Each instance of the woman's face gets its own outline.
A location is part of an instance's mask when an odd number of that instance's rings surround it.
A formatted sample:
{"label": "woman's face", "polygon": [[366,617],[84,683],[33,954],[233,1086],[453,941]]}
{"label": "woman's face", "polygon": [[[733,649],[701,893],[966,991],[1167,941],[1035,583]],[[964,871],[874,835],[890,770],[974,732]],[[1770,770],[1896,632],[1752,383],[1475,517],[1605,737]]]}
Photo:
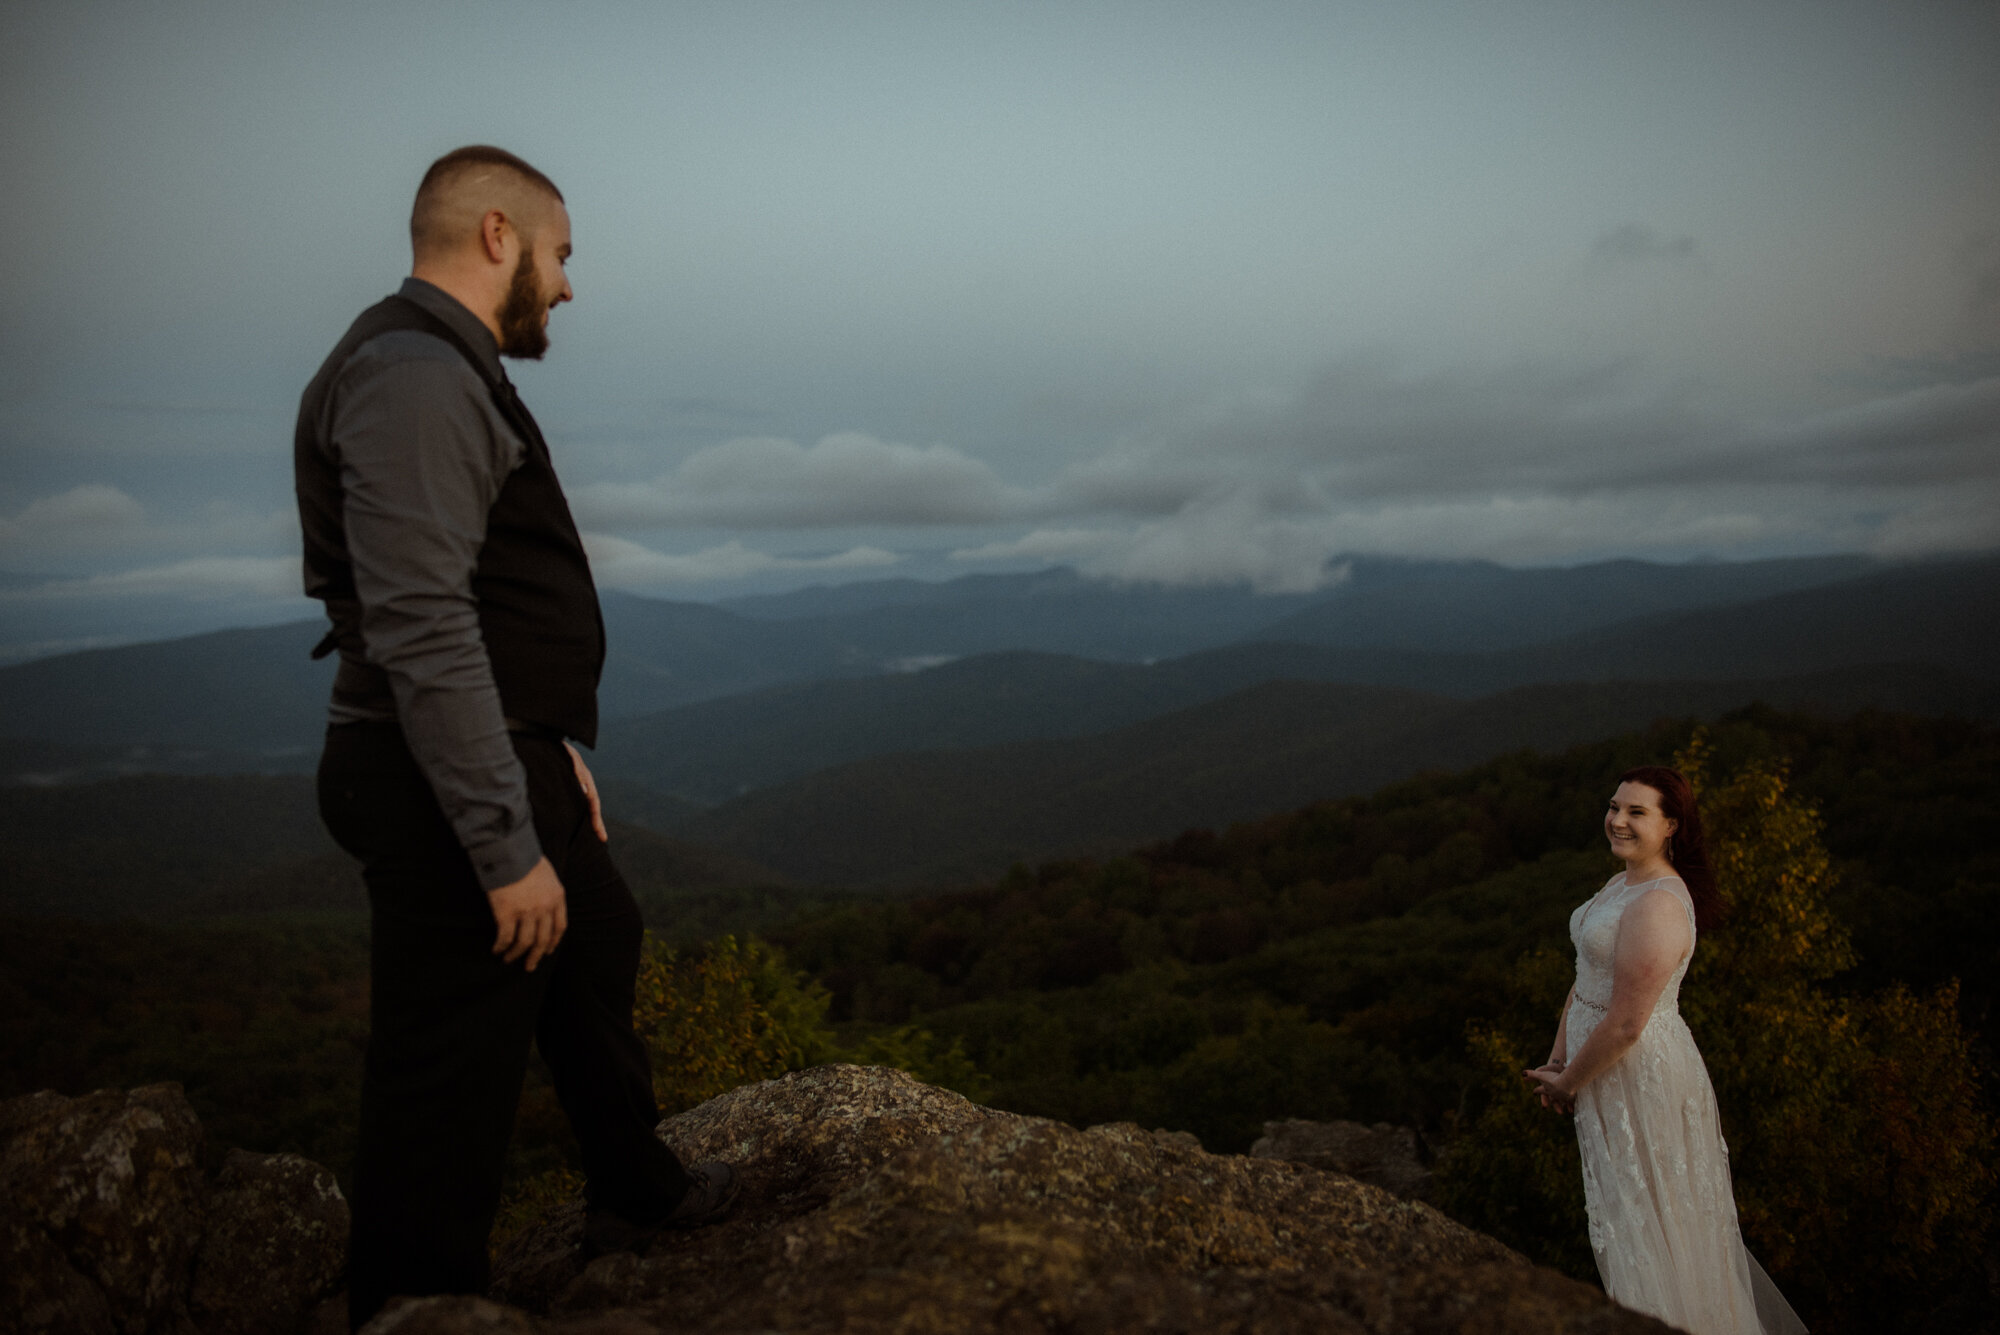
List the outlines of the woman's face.
{"label": "woman's face", "polygon": [[1651,786],[1633,782],[1622,783],[1610,800],[1605,820],[1605,830],[1613,853],[1631,866],[1643,866],[1661,857],[1665,843],[1677,827],[1677,823],[1663,815],[1661,794]]}

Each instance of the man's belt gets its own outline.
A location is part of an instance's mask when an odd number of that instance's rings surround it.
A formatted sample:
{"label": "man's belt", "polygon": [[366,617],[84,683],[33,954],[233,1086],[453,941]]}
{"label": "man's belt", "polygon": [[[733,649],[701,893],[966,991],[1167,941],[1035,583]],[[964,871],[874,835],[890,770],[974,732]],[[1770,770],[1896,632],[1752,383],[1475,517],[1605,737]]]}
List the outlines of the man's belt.
{"label": "man's belt", "polygon": [[565,734],[559,729],[551,726],[527,721],[510,716],[503,716],[503,722],[510,733],[546,741],[561,742],[566,740]]}

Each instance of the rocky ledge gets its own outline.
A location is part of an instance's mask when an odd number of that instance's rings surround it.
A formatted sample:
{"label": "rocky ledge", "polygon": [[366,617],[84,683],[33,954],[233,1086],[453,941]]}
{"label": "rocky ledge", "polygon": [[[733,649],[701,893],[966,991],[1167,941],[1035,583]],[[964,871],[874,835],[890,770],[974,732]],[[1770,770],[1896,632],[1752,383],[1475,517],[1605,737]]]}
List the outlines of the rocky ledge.
{"label": "rocky ledge", "polygon": [[592,1335],[650,1332],[894,1332],[963,1335],[1008,1332],[1394,1333],[1660,1332],[1668,1327],[1615,1306],[1598,1291],[1543,1268],[1430,1208],[1344,1176],[1274,1159],[1206,1154],[1192,1136],[1116,1124],[1079,1131],[1059,1123],[992,1111],[892,1070],[825,1066],[734,1091],[662,1124],[660,1133],[686,1161],[718,1158],[735,1165],[744,1186],[734,1217],[717,1227],[663,1236],[642,1255],[612,1254],[583,1267],[577,1252],[581,1206],[558,1208],[513,1241],[496,1264],[495,1303],[443,1298],[405,1305],[372,1323],[369,1335],[507,1331]]}
{"label": "rocky ledge", "polygon": [[[709,1229],[662,1235],[645,1252],[581,1261],[581,1203],[559,1206],[513,1239],[496,1260],[493,1296],[399,1300],[369,1325],[366,1335],[762,1335],[767,1332],[928,1335],[1137,1332],[1255,1335],[1618,1333],[1667,1330],[1430,1209],[1347,1176],[1273,1158],[1208,1155],[1191,1136],[1115,1124],[1079,1131],[1059,1123],[993,1111],[885,1068],[825,1066],[736,1090],[661,1124],[660,1133],[688,1161],[719,1158],[736,1166],[743,1188],[733,1217]],[[283,1156],[236,1156],[213,1183],[200,1175],[199,1127],[174,1086],[66,1099],[46,1093],[0,1105],[0,1331],[173,1332],[300,1331],[333,1326],[346,1211],[324,1170]]]}

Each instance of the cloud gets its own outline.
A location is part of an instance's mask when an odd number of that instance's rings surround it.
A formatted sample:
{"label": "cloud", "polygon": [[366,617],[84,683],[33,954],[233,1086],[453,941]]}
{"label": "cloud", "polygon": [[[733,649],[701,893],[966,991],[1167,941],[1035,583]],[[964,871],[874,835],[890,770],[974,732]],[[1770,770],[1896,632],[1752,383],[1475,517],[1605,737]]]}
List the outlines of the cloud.
{"label": "cloud", "polygon": [[93,483],[32,501],[13,517],[0,517],[0,558],[10,563],[41,564],[53,557],[141,557],[213,552],[219,547],[297,546],[296,511],[290,506],[259,515],[218,500],[182,513],[165,525],[154,521],[140,503],[118,487]]}
{"label": "cloud", "polygon": [[1733,476],[1751,479],[1811,480],[1896,487],[1928,484],[1954,487],[2000,483],[2000,374],[1969,383],[1934,385],[1771,426],[1750,428],[1712,455]]}
{"label": "cloud", "polygon": [[736,540],[683,555],[661,553],[628,539],[592,532],[583,536],[597,582],[602,586],[632,589],[726,581],[774,571],[857,570],[895,565],[901,558],[895,553],[877,547],[857,546],[828,556],[800,557],[778,555],[755,550]]}
{"label": "cloud", "polygon": [[1064,528],[1060,529],[1036,529],[1019,537],[955,550],[950,553],[950,560],[962,562],[995,562],[1027,559],[1066,563],[1093,556],[1121,542],[1126,534],[1116,529]]}
{"label": "cloud", "polygon": [[65,492],[33,501],[12,518],[0,518],[0,548],[28,547],[85,541],[119,540],[144,528],[145,512],[136,500],[117,488],[100,484],[86,484]]}
{"label": "cloud", "polygon": [[1003,483],[986,465],[946,445],[922,447],[885,442],[860,432],[841,432],[807,446],[779,437],[743,437],[693,453],[672,473],[644,483],[590,485],[576,489],[572,499],[581,521],[595,528],[645,528],[676,525],[788,530],[865,525],[911,526],[981,524],[1016,518],[1033,508],[1032,497]]}
{"label": "cloud", "polygon": [[1289,399],[1255,405],[1141,441],[1125,441],[1057,482],[1058,509],[1116,508],[1142,515],[1168,514],[1253,491],[1266,512],[1308,514],[1367,501],[1530,494],[1583,495],[1670,485],[1784,482],[1893,487],[2000,483],[2000,377],[1908,390],[1789,420],[1741,420],[1701,405],[1687,387],[1648,384],[1629,363],[1588,367],[1528,366],[1404,375],[1385,363],[1359,361],[1333,367]]}
{"label": "cloud", "polygon": [[30,588],[0,594],[0,599],[44,600],[136,596],[211,599],[249,597],[273,598],[296,597],[303,600],[300,558],[295,555],[276,557],[196,557],[165,564],[79,578],[50,580]]}
{"label": "cloud", "polygon": [[1043,497],[1046,512],[1100,521],[1048,525],[953,552],[959,563],[1029,558],[1068,562],[1094,574],[1178,584],[1242,581],[1267,591],[1321,588],[1343,552],[1485,558],[1535,563],[1634,553],[1673,557],[1845,549],[1905,555],[2000,545],[2000,377],[1924,386],[1790,419],[1752,420],[1705,405],[1693,388],[1649,382],[1632,363],[1455,368],[1412,374],[1384,357],[1341,362],[1290,395],[1238,396],[1146,438],[1130,437],[1056,478]]}
{"label": "cloud", "polygon": [[1121,542],[1104,548],[1081,564],[1087,571],[1123,580],[1178,585],[1247,584],[1260,593],[1308,593],[1338,584],[1347,577],[1348,567],[1330,563],[1340,544],[1326,517],[1298,518],[1272,516],[1249,497],[1240,495],[1190,508],[1178,515],[1141,524]]}
{"label": "cloud", "polygon": [[2000,226],[1977,232],[1966,240],[1959,259],[1967,281],[1967,291],[1965,312],[1967,323],[1976,336],[1989,338],[2000,334]]}
{"label": "cloud", "polygon": [[[914,449],[847,432],[805,448],[783,440],[742,439],[693,456],[667,479],[638,488],[592,488],[592,518],[795,527],[865,523],[916,528],[952,522],[989,530],[949,554],[954,564],[1053,561],[1112,578],[1173,584],[1245,583],[1264,591],[1314,590],[1337,578],[1342,554],[1371,553],[1549,562],[1622,554],[1743,556],[1838,549],[1916,554],[2000,544],[2000,399],[2000,376],[1927,383],[1813,413],[1764,420],[1725,410],[1694,385],[1659,379],[1634,359],[1413,368],[1386,355],[1345,358],[1289,391],[1266,389],[1223,396],[1073,463],[1036,488],[1006,486],[986,465],[948,448]],[[735,542],[676,557],[628,544],[599,555],[611,583],[690,584],[781,570],[888,564],[892,555],[872,546],[815,559],[773,556]]]}
{"label": "cloud", "polygon": [[[1583,497],[1537,495],[1419,500],[1334,508],[1305,517],[1274,517],[1235,497],[1122,529],[1090,530],[1088,545],[1061,530],[1036,530],[1017,540],[952,553],[961,562],[1044,554],[1094,576],[1173,585],[1246,584],[1260,592],[1307,592],[1337,584],[1348,574],[1344,555],[1366,554],[1543,564],[1620,555],[1680,556],[1795,548],[1890,549],[1872,541],[1876,529],[1853,517],[1797,508],[1782,498],[1740,498],[1732,507],[1698,496],[1602,495]],[[1958,516],[1957,548],[1989,545],[2000,538],[1988,521],[1986,543],[1976,540],[1977,510],[1968,506]],[[1914,541],[1910,547],[1894,546],[1897,554],[1941,549],[1933,542]]]}
{"label": "cloud", "polygon": [[1650,385],[1626,362],[1583,367],[1524,364],[1411,373],[1386,358],[1370,357],[1337,362],[1293,394],[1237,399],[1219,410],[1208,410],[1147,439],[1128,439],[1058,480],[1054,509],[1100,507],[1142,516],[1165,515],[1254,489],[1270,512],[1308,514],[1360,500],[1429,495],[1478,496],[1517,490],[1572,492],[1628,483],[1635,471],[1657,469],[1666,457],[1724,429],[1698,411],[1675,388]]}
{"label": "cloud", "polygon": [[1603,230],[1594,241],[1590,253],[1593,261],[1601,265],[1627,265],[1653,262],[1686,263],[1696,257],[1696,240],[1690,235],[1668,237],[1648,225],[1629,222]]}

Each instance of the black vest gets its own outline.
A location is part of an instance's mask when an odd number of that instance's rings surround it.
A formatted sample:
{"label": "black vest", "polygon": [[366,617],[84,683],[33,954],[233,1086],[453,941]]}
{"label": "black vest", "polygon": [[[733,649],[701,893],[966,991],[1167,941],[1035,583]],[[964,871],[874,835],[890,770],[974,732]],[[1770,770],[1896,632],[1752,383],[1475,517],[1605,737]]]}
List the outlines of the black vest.
{"label": "black vest", "polygon": [[323,437],[330,391],[347,361],[363,344],[385,333],[407,329],[434,335],[456,349],[489,387],[495,407],[527,446],[523,460],[504,482],[488,514],[487,531],[472,578],[482,636],[506,717],[594,745],[597,725],[596,689],[606,649],[602,618],[587,558],[538,427],[506,378],[492,378],[475,353],[449,325],[407,298],[393,295],[362,313],[327,358],[302,397],[295,437],[295,478],[304,544],[306,593],[323,601],[333,625],[314,657],[339,649],[342,658],[334,696],[365,707],[394,709],[386,672],[368,662],[360,630],[360,610],[344,535],[339,459]]}

